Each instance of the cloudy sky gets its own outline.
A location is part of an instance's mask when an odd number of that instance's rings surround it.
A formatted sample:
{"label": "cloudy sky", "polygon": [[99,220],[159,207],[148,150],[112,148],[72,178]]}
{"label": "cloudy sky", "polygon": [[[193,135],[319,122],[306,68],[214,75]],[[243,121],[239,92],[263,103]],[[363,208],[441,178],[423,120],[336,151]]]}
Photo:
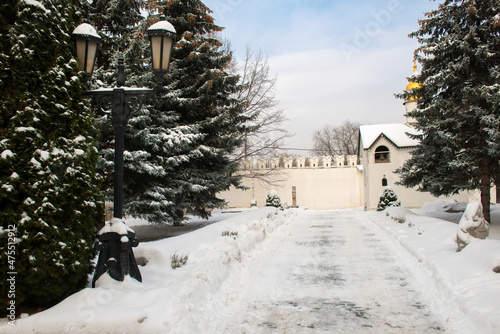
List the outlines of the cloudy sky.
{"label": "cloudy sky", "polygon": [[346,120],[357,121],[365,124],[404,123],[404,105],[393,95],[403,91],[407,83],[406,77],[412,74],[413,52],[418,46],[417,40],[408,38],[409,33],[418,28],[418,20],[424,18],[423,13],[437,8],[438,2],[427,0],[203,0],[205,4],[211,9],[217,24],[225,28],[223,35],[230,40],[237,58],[241,60],[247,46],[256,51],[260,50],[268,56],[272,72],[278,76],[276,95],[289,120],[288,129],[296,135],[288,141],[287,147],[304,149],[313,148],[312,137],[314,130],[322,128],[325,124],[340,125]]}

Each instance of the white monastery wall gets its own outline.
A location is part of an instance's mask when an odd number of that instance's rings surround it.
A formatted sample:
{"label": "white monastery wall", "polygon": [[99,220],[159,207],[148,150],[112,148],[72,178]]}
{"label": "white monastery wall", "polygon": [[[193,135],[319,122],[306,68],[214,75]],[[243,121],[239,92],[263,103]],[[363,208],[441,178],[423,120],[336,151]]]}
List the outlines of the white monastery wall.
{"label": "white monastery wall", "polygon": [[315,210],[330,209],[339,209],[363,206],[363,172],[357,168],[357,156],[337,157],[302,158],[267,160],[247,161],[245,170],[238,172],[244,175],[249,175],[251,167],[257,172],[265,172],[274,169],[279,173],[277,177],[284,180],[277,186],[270,186],[262,183],[255,179],[243,178],[243,184],[250,189],[242,190],[233,188],[218,195],[227,201],[229,207],[250,207],[254,198],[258,207],[265,206],[267,194],[272,188],[277,191],[283,204],[289,206],[294,206],[292,195],[293,190],[295,186],[296,200],[295,205]]}
{"label": "white monastery wall", "polygon": [[[268,192],[273,189],[278,192],[283,205],[305,207],[314,210],[342,209],[346,208],[363,207],[367,210],[375,210],[385,186],[382,182],[384,178],[388,186],[393,189],[404,207],[411,208],[419,208],[426,202],[431,202],[437,199],[455,200],[463,202],[468,202],[480,200],[479,191],[465,192],[452,196],[442,196],[437,198],[426,192],[420,192],[414,189],[396,185],[399,175],[393,172],[410,157],[410,148],[398,148],[385,137],[381,136],[370,149],[361,151],[361,162],[357,161],[357,156],[318,157],[310,158],[305,157],[280,159],[260,160],[248,160],[245,164],[245,170],[239,171],[242,175],[247,176],[254,172],[265,173],[277,173],[277,178],[281,180],[278,185],[270,186],[254,178],[244,177],[242,181],[247,190],[242,190],[231,187],[229,191],[221,192],[218,196],[228,202],[228,207],[250,207],[254,201],[258,207],[265,206]],[[375,149],[382,145],[389,149],[390,161],[381,163],[375,161]],[[492,202],[496,202],[496,194],[494,186],[492,192]],[[295,202],[291,196],[295,188]]]}

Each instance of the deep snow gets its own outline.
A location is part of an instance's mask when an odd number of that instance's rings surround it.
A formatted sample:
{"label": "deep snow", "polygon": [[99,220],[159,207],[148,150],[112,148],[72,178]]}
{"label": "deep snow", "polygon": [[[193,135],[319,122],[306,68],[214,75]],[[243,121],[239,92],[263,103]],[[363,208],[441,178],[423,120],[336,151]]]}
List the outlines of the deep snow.
{"label": "deep snow", "polygon": [[[457,254],[455,239],[458,224],[419,214],[447,217],[456,213],[444,214],[441,208],[448,203],[435,202],[413,212],[402,208],[391,208],[383,212],[365,212],[359,209],[323,211],[286,210],[277,212],[275,208],[264,208],[234,216],[185,235],[158,241],[140,244],[134,254],[149,261],[141,269],[143,284],[127,278],[122,284],[103,275],[95,289],[86,288],[48,310],[16,321],[16,328],[4,323],[0,328],[0,333],[183,333],[299,332],[322,332],[329,327],[347,329],[351,332],[376,333],[383,327],[386,334],[394,326],[394,333],[403,332],[398,326],[405,326],[406,332],[431,333],[442,331],[453,333],[500,333],[500,275],[491,270],[500,264],[500,245],[498,224],[492,224],[491,239],[474,242]],[[188,255],[188,264],[175,270],[170,267],[172,254]],[[382,309],[386,300],[395,300],[397,312],[389,308],[379,314],[373,310]],[[404,217],[406,221],[400,224],[390,217]],[[375,321],[374,316],[387,317],[388,321]],[[366,269],[368,276],[355,276]],[[357,246],[374,250],[372,255],[364,249]],[[405,325],[403,319],[412,319]],[[313,239],[319,247],[313,247]],[[351,230],[358,224],[360,229]]]}

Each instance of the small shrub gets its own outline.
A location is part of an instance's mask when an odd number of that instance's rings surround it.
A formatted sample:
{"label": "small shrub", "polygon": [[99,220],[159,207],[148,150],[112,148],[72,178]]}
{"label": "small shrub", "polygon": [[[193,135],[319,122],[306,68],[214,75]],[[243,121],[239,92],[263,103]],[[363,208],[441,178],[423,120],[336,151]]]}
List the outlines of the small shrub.
{"label": "small shrub", "polygon": [[393,190],[391,188],[387,187],[381,195],[380,198],[377,208],[377,211],[382,211],[389,207],[394,206],[392,207],[397,207],[401,206],[401,204],[397,196]]}
{"label": "small shrub", "polygon": [[406,221],[406,217],[404,216],[393,216],[395,217],[390,217],[394,220],[401,224],[405,223]]}
{"label": "small shrub", "polygon": [[181,256],[176,253],[174,253],[171,258],[171,265],[172,269],[175,269],[185,265],[188,259],[188,255],[183,255]]}
{"label": "small shrub", "polygon": [[271,190],[268,194],[266,200],[266,206],[271,206],[279,208],[283,207],[282,206],[282,204],[280,198],[278,194],[275,190]]}
{"label": "small shrub", "polygon": [[268,213],[266,216],[267,219],[274,219],[277,215],[278,217],[278,211],[273,211],[275,212]]}
{"label": "small shrub", "polygon": [[236,239],[238,236],[238,232],[236,231],[223,231],[222,234],[222,236],[226,236],[231,237],[234,239]]}

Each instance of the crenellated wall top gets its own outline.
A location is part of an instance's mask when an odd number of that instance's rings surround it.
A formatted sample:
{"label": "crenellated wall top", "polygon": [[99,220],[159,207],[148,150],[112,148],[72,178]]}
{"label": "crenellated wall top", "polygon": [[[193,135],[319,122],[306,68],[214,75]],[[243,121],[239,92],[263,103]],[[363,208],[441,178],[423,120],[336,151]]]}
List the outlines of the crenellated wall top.
{"label": "crenellated wall top", "polygon": [[247,159],[242,169],[246,170],[255,169],[280,169],[305,168],[310,169],[333,168],[355,168],[358,163],[358,155],[352,155],[344,156],[309,157],[285,157],[265,159]]}

